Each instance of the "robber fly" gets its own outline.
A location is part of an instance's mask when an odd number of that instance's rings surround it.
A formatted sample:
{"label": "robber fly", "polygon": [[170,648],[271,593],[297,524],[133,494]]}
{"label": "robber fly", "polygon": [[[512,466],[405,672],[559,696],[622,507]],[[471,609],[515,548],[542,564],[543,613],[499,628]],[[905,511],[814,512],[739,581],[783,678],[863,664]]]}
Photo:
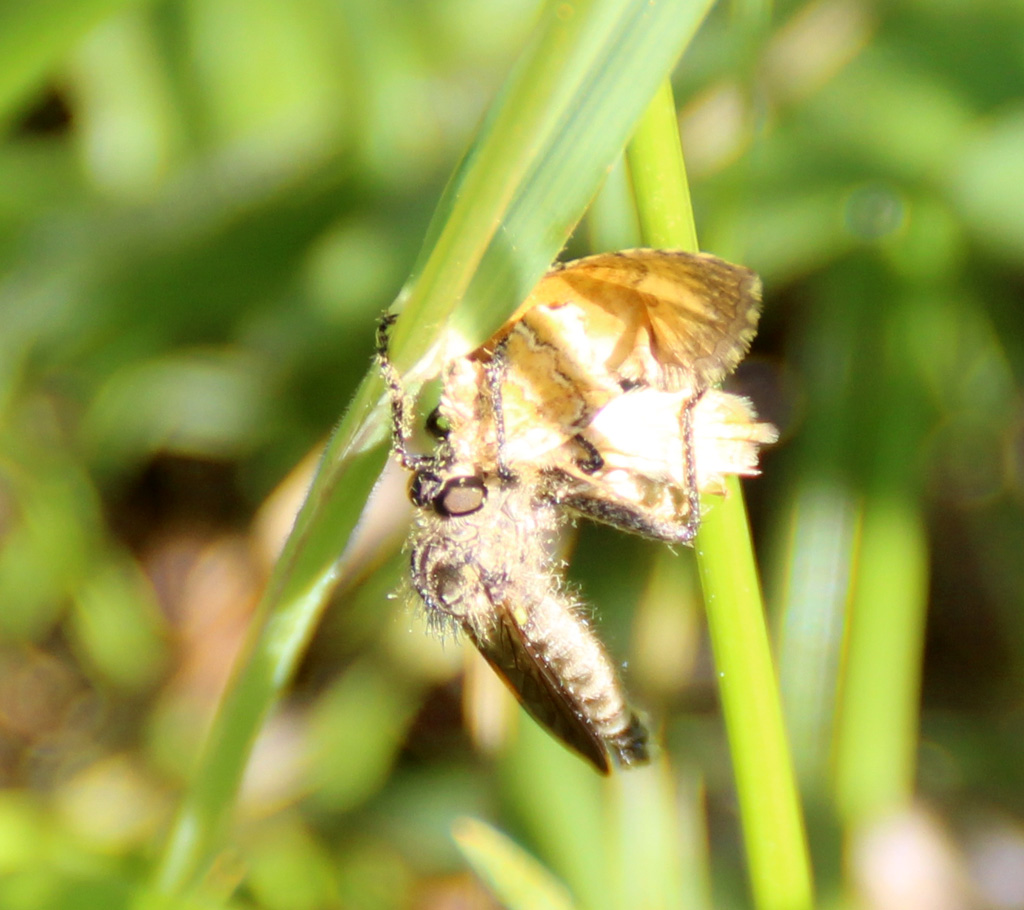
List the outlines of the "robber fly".
{"label": "robber fly", "polygon": [[411,454],[405,391],[387,353],[388,316],[378,334],[378,360],[390,393],[394,450],[412,475],[411,497],[418,510],[410,542],[412,583],[436,624],[459,626],[537,720],[602,771],[647,760],[647,733],[627,705],[612,662],[571,598],[549,555],[549,544],[567,520],[567,510],[658,540],[690,544],[698,525],[700,492],[724,492],[724,475],[757,473],[757,445],[775,440],[774,427],[758,422],[747,399],[709,388],[737,365],[754,335],[760,303],[760,282],[752,271],[706,255],[670,251],[638,250],[592,257],[553,268],[507,324],[479,350],[446,365],[439,408],[428,421],[438,437],[437,451],[429,456]]}
{"label": "robber fly", "polygon": [[648,761],[648,733],[639,718],[628,706],[615,666],[578,605],[569,595],[550,552],[567,517],[526,475],[482,470],[471,462],[459,461],[443,437],[433,455],[414,455],[410,449],[406,394],[388,355],[387,331],[394,317],[385,317],[378,330],[378,361],[390,394],[394,451],[411,474],[410,496],[418,511],[409,540],[411,583],[428,610],[429,622],[442,629],[453,627],[462,630],[525,708],[543,726],[605,774],[614,766],[628,767]]}

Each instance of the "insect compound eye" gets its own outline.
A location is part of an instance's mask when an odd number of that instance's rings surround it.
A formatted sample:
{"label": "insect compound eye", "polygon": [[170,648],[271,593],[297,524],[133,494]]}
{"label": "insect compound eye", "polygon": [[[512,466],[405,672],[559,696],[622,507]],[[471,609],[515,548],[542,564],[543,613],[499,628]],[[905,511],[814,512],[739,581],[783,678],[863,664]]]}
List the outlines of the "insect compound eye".
{"label": "insect compound eye", "polygon": [[440,496],[444,483],[439,475],[430,470],[420,469],[413,474],[409,490],[410,499],[416,507],[421,508],[431,505]]}
{"label": "insect compound eye", "polygon": [[440,490],[432,499],[433,508],[440,516],[449,517],[469,515],[479,510],[486,500],[487,492],[483,479],[477,475],[454,477],[445,482]]}
{"label": "insect compound eye", "polygon": [[456,616],[461,616],[465,614],[464,597],[468,581],[466,577],[467,567],[447,564],[441,564],[434,568],[430,578],[432,590],[438,601],[438,608],[449,615]]}

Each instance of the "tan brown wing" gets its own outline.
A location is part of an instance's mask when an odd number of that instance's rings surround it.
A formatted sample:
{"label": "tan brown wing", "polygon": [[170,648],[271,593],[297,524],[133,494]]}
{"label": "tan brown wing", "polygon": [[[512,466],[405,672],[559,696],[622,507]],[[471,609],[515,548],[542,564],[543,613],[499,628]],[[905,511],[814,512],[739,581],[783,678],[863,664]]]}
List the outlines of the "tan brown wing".
{"label": "tan brown wing", "polygon": [[588,337],[615,337],[617,344],[608,367],[618,372],[622,378],[668,390],[692,389],[697,392],[721,380],[741,361],[755,333],[761,305],[761,283],[755,272],[708,254],[669,250],[637,249],[592,256],[558,265],[546,274],[509,323],[525,317],[536,305],[553,307],[571,303],[583,313]]}

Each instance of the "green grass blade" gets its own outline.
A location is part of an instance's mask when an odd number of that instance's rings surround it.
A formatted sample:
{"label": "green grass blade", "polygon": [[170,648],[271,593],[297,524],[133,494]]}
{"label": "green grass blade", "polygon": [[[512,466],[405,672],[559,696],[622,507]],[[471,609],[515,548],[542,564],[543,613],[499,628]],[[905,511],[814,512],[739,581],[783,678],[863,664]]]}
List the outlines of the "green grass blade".
{"label": "green grass blade", "polygon": [[420,262],[399,302],[407,315],[393,331],[393,356],[400,368],[416,363],[437,339],[441,326],[456,307],[452,328],[466,337],[447,349],[447,355],[458,355],[488,337],[537,282],[563,244],[634,129],[644,107],[697,28],[710,5],[710,0],[665,0],[643,4],[621,0],[596,0],[571,6],[553,3],[543,32],[516,67],[473,149],[443,197]]}
{"label": "green grass blade", "polygon": [[[739,480],[731,477],[726,498],[710,497],[695,546],[732,757],[755,903],[762,910],[797,910],[813,906],[810,863],[793,768],[785,732],[777,681],[772,662],[758,577]],[[696,238],[671,90],[667,84],[656,96],[631,147],[629,159],[646,244],[696,250]]]}
{"label": "green grass blade", "polygon": [[847,658],[836,731],[836,798],[841,817],[853,831],[882,812],[904,804],[913,796],[918,745],[920,679],[928,583],[928,546],[915,498],[886,490],[871,492],[865,502],[854,574],[854,589],[847,636]]}
{"label": "green grass blade", "polygon": [[162,893],[176,894],[194,885],[205,870],[229,822],[236,795],[256,734],[292,673],[343,570],[344,563],[330,543],[332,529],[340,542],[348,538],[383,464],[385,452],[380,448],[348,457],[337,487],[317,486],[316,514],[293,532],[268,587],[234,677],[220,705],[196,773],[178,813],[157,872],[157,887]]}
{"label": "green grass blade", "polygon": [[710,909],[707,856],[704,850],[704,807],[691,776],[672,768],[664,757],[646,768],[619,775],[613,781],[615,792],[615,831],[618,835],[611,855],[615,873],[612,884],[617,907],[684,907],[702,910]]}
{"label": "green grass blade", "polygon": [[726,501],[710,502],[695,545],[719,684],[719,691],[729,738],[755,905],[766,910],[813,907],[812,876],[798,792],[784,725],[777,680],[772,661],[759,584],[739,481],[731,477]]}
{"label": "green grass blade", "polygon": [[687,177],[680,146],[671,85],[665,82],[659,89],[627,150],[627,154],[644,242],[653,247],[666,247],[695,251],[699,248]]}
{"label": "green grass blade", "polygon": [[[708,0],[654,0],[594,0],[573,5],[553,3],[542,20],[537,37],[517,65],[470,152],[442,200],[416,270],[398,302],[405,311],[394,332],[393,356],[400,367],[423,363],[414,378],[421,381],[431,370],[443,323],[458,303],[453,326],[469,335],[443,352],[450,356],[478,343],[518,304],[555,256],[631,133],[657,85],[665,78],[707,10]],[[384,461],[387,420],[378,379],[372,370],[360,387],[343,421],[333,436],[294,529],[265,594],[253,637],[220,709],[192,785],[179,812],[157,877],[163,893],[178,893],[196,884],[208,864],[226,825],[253,739],[293,669],[319,618],[327,595],[344,575],[339,556]]]}
{"label": "green grass blade", "polygon": [[503,905],[511,910],[573,910],[574,904],[567,888],[536,860],[498,830],[477,820],[467,818],[457,821],[453,834],[457,845],[469,863]]}

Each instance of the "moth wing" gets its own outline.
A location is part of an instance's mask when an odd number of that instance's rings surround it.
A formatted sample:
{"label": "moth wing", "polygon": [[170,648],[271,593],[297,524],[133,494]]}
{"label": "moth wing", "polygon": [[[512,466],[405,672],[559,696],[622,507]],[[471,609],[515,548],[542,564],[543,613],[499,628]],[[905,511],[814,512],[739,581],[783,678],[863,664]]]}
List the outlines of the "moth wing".
{"label": "moth wing", "polygon": [[[685,485],[690,480],[686,477],[684,440],[681,428],[681,413],[686,402],[682,393],[663,392],[652,388],[642,388],[627,392],[601,410],[581,435],[602,455],[603,467],[591,476],[603,484],[611,485],[620,473],[636,483]],[[699,399],[692,410],[694,458],[697,485],[700,492],[723,492],[723,476],[730,474],[750,476],[758,473],[759,447],[776,442],[779,432],[769,423],[758,420],[751,401],[743,397],[717,389],[709,389]]]}
{"label": "moth wing", "polygon": [[575,289],[581,299],[587,299],[616,314],[623,340],[630,348],[618,368],[624,379],[650,384],[662,389],[700,391],[716,383],[733,370],[745,354],[755,334],[761,306],[761,281],[753,271],[708,254],[671,250],[637,249],[588,257],[564,264],[548,275]]}
{"label": "moth wing", "polygon": [[694,408],[694,439],[698,486],[701,492],[725,493],[725,475],[753,476],[759,473],[759,447],[778,441],[778,430],[771,423],[758,420],[752,403],[747,398],[717,389],[709,389]]}
{"label": "moth wing", "polygon": [[626,392],[600,410],[581,435],[601,454],[607,472],[618,470],[664,482],[683,484],[688,479],[684,476],[685,448],[681,420],[688,397],[682,393],[664,392],[647,386]]}

